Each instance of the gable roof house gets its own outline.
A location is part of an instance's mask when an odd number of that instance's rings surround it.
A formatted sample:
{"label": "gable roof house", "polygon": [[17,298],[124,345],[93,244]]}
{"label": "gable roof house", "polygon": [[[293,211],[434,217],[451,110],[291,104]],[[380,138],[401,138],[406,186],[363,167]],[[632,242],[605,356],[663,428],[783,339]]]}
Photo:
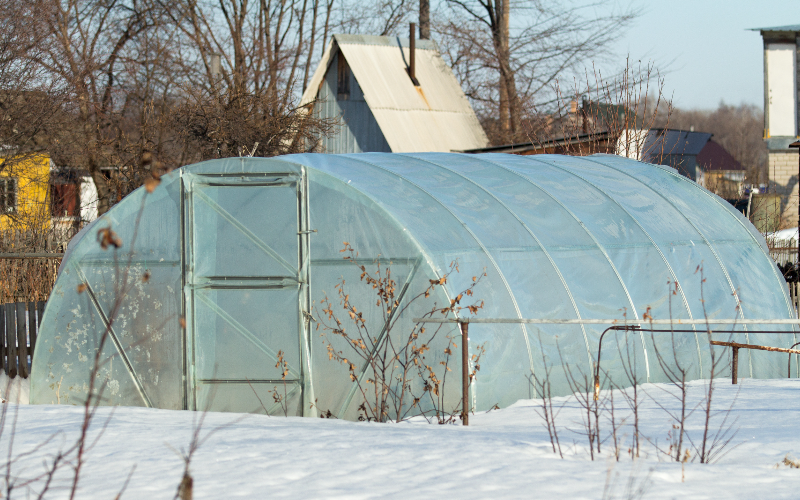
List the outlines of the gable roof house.
{"label": "gable roof house", "polygon": [[669,166],[673,168],[683,175],[694,181],[698,181],[698,163],[697,158],[711,138],[713,134],[709,133],[675,129],[655,128],[649,130],[642,149],[641,160],[645,162]]}
{"label": "gable roof house", "polygon": [[427,40],[412,40],[400,38],[358,35],[334,35],[302,97],[301,106],[312,105],[314,116],[324,119],[340,119],[331,135],[322,139],[323,150],[327,153],[389,152],[445,152],[485,147],[488,143],[487,137],[452,71],[443,60],[434,42]]}

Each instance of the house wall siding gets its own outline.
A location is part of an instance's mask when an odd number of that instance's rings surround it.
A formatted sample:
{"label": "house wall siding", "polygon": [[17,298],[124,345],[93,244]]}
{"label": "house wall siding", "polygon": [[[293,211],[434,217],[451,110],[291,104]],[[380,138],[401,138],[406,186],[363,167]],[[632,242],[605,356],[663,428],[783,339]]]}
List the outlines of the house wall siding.
{"label": "house wall siding", "polygon": [[373,114],[365,100],[361,88],[351,72],[350,77],[350,95],[348,100],[339,100],[337,96],[337,73],[339,52],[333,57],[317,95],[318,101],[315,105],[314,112],[317,117],[328,119],[332,118],[338,120],[331,135],[322,141],[324,153],[392,152]]}
{"label": "house wall siding", "polygon": [[44,154],[37,154],[32,156],[13,160],[0,171],[0,177],[11,177],[16,179],[16,201],[13,213],[9,214],[0,214],[0,231],[12,228],[22,229],[46,227],[50,221],[50,206],[49,191],[50,169],[50,158]]}

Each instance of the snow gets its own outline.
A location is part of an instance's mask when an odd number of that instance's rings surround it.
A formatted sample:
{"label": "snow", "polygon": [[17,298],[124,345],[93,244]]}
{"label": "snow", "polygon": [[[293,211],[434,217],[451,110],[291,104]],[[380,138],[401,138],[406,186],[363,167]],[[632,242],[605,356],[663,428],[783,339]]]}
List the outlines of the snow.
{"label": "snow", "polygon": [[[613,461],[607,441],[602,455],[591,462],[585,437],[581,436],[581,410],[574,397],[554,398],[554,405],[563,407],[556,420],[565,456],[553,455],[547,432],[536,412],[538,400],[522,400],[508,408],[472,415],[469,428],[458,425],[433,425],[419,419],[399,424],[358,423],[334,420],[209,413],[204,417],[200,436],[208,436],[191,461],[195,499],[287,497],[316,498],[496,498],[640,498],[639,488],[645,498],[797,498],[800,470],[778,465],[787,454],[800,459],[800,380],[741,380],[737,387],[724,378],[715,383],[714,406],[716,413],[733,405],[730,415],[739,431],[731,443],[738,445],[717,464],[686,463],[684,483],[680,464],[668,461],[653,446],[665,444],[673,421],[656,403],[679,410],[666,384],[641,385],[645,393],[640,407],[643,455],[636,461],[626,454],[632,432],[630,424],[621,429],[626,444],[619,462]],[[87,452],[77,498],[114,498],[134,466],[134,471],[123,498],[172,499],[184,468],[178,450],[186,450],[201,413],[121,407],[99,409],[90,436],[93,440],[107,423],[95,446]],[[15,422],[12,477],[32,478],[41,472],[43,460],[73,443],[78,436],[84,408],[67,406],[7,404],[6,425],[0,444],[0,456],[8,454],[10,423]],[[48,498],[68,498],[69,471],[64,468]],[[697,444],[702,433],[703,415],[698,409],[690,418],[689,433]],[[702,399],[704,381],[690,382],[692,406]],[[632,424],[621,394],[615,393],[616,412]],[[711,420],[713,429],[722,421],[724,411]],[[605,437],[611,425],[601,422],[601,431]],[[23,487],[15,492],[17,497],[26,497]],[[37,492],[42,483],[33,483],[31,490]]]}
{"label": "snow", "polygon": [[0,400],[7,402],[29,404],[30,384],[30,379],[24,379],[20,377],[9,378],[6,373],[0,370]]}
{"label": "snow", "polygon": [[793,241],[797,241],[799,228],[789,228],[770,233],[767,234],[767,240],[773,242],[780,242],[789,243]]}

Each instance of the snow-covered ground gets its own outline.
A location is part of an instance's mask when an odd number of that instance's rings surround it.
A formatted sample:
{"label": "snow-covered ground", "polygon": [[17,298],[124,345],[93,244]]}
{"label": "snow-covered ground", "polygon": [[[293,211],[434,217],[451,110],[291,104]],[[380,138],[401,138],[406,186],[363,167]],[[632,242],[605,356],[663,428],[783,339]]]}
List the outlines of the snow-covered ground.
{"label": "snow-covered ground", "polygon": [[[398,424],[359,423],[322,419],[285,418],[215,413],[206,415],[200,435],[215,431],[198,450],[191,464],[195,499],[290,497],[295,498],[665,498],[800,498],[800,470],[779,465],[787,454],[800,459],[800,380],[741,380],[738,387],[720,378],[715,393],[715,410],[725,410],[737,397],[730,415],[739,431],[730,445],[738,445],[717,464],[686,463],[684,483],[680,464],[670,462],[643,439],[643,457],[634,461],[626,454],[633,432],[629,425],[621,431],[626,442],[620,462],[611,459],[609,442],[604,443],[604,453],[592,463],[583,435],[579,406],[573,398],[557,398],[554,405],[565,405],[556,421],[565,457],[554,456],[534,399],[521,401],[509,408],[473,415],[469,427],[431,425],[419,420]],[[183,461],[175,450],[187,449],[198,413],[132,408],[101,408],[94,423],[93,438],[106,420],[108,425],[94,448],[86,452],[87,462],[81,478],[78,498],[113,499],[135,465],[135,469],[123,498],[171,499],[182,476]],[[10,477],[31,478],[42,472],[42,461],[75,441],[82,418],[82,408],[61,406],[9,404],[6,425],[0,441],[0,456],[7,456],[12,421],[17,420],[12,456],[21,458],[13,464]],[[679,408],[662,385],[644,385],[646,395],[641,406],[641,435],[660,446],[666,445],[673,421],[653,400],[673,409]],[[697,445],[702,432],[702,412],[695,411],[688,431]],[[67,469],[48,498],[67,498]],[[704,386],[702,381],[691,383],[693,405],[700,400]],[[617,418],[623,417],[624,400],[616,394]],[[54,435],[53,440],[28,456],[21,456]],[[611,426],[601,421],[601,431],[605,437]],[[24,487],[11,496],[26,498]],[[714,428],[723,420],[720,413],[712,423]],[[31,491],[38,491],[42,483],[33,483]]]}
{"label": "snow-covered ground", "polygon": [[28,404],[30,391],[30,379],[25,379],[18,377],[11,379],[2,371],[0,371],[0,401],[7,402]]}

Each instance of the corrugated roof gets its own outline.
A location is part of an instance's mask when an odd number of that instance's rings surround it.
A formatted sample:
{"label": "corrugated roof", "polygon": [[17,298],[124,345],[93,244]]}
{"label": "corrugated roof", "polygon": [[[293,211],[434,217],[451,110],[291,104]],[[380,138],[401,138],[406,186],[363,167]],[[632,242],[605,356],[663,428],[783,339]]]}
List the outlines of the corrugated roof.
{"label": "corrugated roof", "polygon": [[655,157],[662,155],[697,155],[711,138],[712,134],[708,133],[670,129],[651,129],[648,133],[643,150],[643,161],[652,162]]}
{"label": "corrugated roof", "polygon": [[416,40],[416,77],[421,86],[414,86],[406,71],[409,58],[408,39],[357,35],[334,35],[301,101],[301,106],[315,100],[329,64],[338,49],[342,52],[372,112],[393,152],[417,152],[463,150],[487,146],[488,140],[475,114],[455,77],[440,55],[433,41]]}
{"label": "corrugated roof", "polygon": [[749,30],[754,31],[762,31],[760,32],[768,31],[766,32],[773,31],[800,31],[800,25],[788,25],[784,26],[772,27],[752,28]]}

